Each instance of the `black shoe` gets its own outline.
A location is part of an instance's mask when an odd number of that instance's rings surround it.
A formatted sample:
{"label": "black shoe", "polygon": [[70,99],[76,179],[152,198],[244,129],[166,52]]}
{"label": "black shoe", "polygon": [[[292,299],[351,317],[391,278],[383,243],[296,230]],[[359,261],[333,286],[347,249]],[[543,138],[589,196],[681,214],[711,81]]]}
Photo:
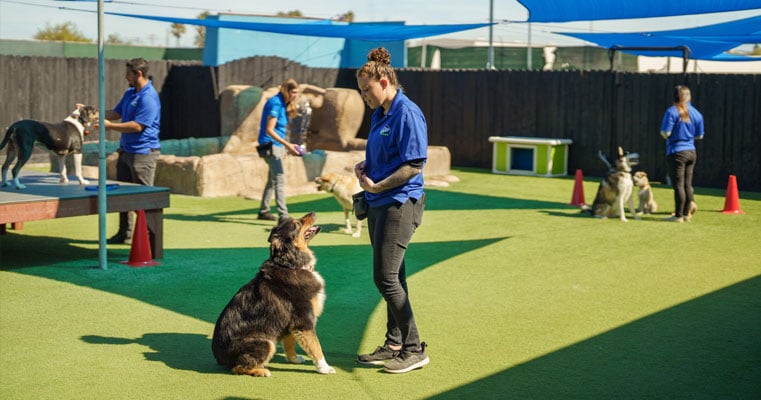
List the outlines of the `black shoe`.
{"label": "black shoe", "polygon": [[366,354],[358,355],[357,360],[359,363],[367,365],[383,365],[387,361],[394,359],[400,355],[400,350],[394,350],[390,349],[387,345],[376,347],[376,349],[372,353]]}
{"label": "black shoe", "polygon": [[131,242],[131,238],[128,237],[126,232],[119,232],[107,240],[108,245],[109,244],[124,244],[130,242]]}
{"label": "black shoe", "polygon": [[401,351],[400,355],[392,360],[384,364],[384,371],[390,373],[405,373],[422,367],[429,364],[429,359],[425,352],[426,343],[422,342],[420,351]]}
{"label": "black shoe", "polygon": [[278,219],[272,213],[268,212],[263,212],[265,213],[259,212],[258,215],[257,219],[260,220],[264,220],[275,221]]}

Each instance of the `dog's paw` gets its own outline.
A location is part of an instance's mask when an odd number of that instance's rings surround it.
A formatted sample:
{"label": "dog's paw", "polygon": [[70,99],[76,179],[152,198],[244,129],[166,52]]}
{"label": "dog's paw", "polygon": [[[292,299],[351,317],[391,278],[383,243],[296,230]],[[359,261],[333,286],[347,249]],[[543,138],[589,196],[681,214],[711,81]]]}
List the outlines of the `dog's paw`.
{"label": "dog's paw", "polygon": [[305,360],[302,356],[298,355],[293,356],[295,357],[287,357],[287,361],[290,363],[295,364],[302,364],[306,361]]}
{"label": "dog's paw", "polygon": [[68,183],[69,181],[70,180],[66,177],[61,177],[59,181],[61,183]]}
{"label": "dog's paw", "polygon": [[346,228],[345,230],[344,228],[344,233],[348,234],[352,234],[353,233],[352,229]]}
{"label": "dog's paw", "polygon": [[80,179],[79,182],[80,185],[89,185],[90,183],[91,182],[85,179]]}
{"label": "dog's paw", "polygon": [[324,358],[320,360],[316,363],[316,367],[317,371],[321,374],[335,374],[336,372],[334,368],[328,365]]}
{"label": "dog's paw", "polygon": [[360,232],[356,232],[352,234],[352,237],[354,238],[358,238],[362,235],[361,234]]}

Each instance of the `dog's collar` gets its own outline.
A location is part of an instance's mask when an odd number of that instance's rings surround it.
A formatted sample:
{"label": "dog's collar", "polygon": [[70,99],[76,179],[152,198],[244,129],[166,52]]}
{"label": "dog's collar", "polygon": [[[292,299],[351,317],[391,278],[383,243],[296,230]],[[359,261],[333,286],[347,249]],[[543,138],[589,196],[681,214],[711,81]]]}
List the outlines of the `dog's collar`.
{"label": "dog's collar", "polygon": [[73,114],[63,120],[65,121],[63,122],[67,122],[73,125],[77,129],[80,134],[80,136],[84,139],[85,132],[85,128],[84,124],[81,123],[78,117],[75,118],[74,114]]}

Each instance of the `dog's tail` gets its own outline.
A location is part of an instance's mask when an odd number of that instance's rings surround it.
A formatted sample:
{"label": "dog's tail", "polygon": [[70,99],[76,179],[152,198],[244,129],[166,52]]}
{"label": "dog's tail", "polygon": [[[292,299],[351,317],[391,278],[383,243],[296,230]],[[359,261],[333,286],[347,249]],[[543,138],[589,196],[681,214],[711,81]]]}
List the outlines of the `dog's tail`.
{"label": "dog's tail", "polygon": [[11,132],[15,129],[13,125],[12,126],[8,128],[2,142],[0,142],[0,150],[2,150],[6,145],[10,139],[11,135]]}
{"label": "dog's tail", "polygon": [[590,215],[588,216],[593,216],[593,207],[589,205],[585,204],[582,204],[580,207],[580,212],[583,214]]}

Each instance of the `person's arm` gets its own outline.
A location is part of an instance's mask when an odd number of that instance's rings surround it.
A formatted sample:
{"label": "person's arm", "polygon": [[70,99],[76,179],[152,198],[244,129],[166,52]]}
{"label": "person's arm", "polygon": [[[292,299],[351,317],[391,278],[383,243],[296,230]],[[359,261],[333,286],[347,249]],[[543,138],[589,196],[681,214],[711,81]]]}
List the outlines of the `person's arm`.
{"label": "person's arm", "polygon": [[144,126],[134,121],[122,122],[113,122],[107,119],[105,121],[105,128],[123,133],[140,133],[144,130]]}
{"label": "person's arm", "polygon": [[377,193],[403,185],[418,174],[422,172],[423,160],[415,160],[404,164],[393,173],[384,179],[378,182],[374,182],[363,173],[359,179],[361,188],[371,193]]}
{"label": "person's arm", "polygon": [[664,115],[661,127],[660,134],[665,141],[670,136],[674,126],[676,122],[673,118],[673,115],[667,110]]}
{"label": "person's arm", "polygon": [[282,144],[291,154],[296,155],[300,155],[300,153],[295,149],[294,145],[282,138],[276,133],[275,129],[277,122],[277,118],[272,116],[268,116],[266,127],[266,132],[273,140],[278,142]]}
{"label": "person's arm", "polygon": [[[122,122],[113,122],[114,120],[118,120],[122,117],[118,113],[113,110],[107,110],[105,114],[105,129],[115,130],[121,133],[140,133],[144,130],[144,126],[134,121]],[[99,128],[99,124],[97,122],[93,125],[93,129],[96,130]]]}

